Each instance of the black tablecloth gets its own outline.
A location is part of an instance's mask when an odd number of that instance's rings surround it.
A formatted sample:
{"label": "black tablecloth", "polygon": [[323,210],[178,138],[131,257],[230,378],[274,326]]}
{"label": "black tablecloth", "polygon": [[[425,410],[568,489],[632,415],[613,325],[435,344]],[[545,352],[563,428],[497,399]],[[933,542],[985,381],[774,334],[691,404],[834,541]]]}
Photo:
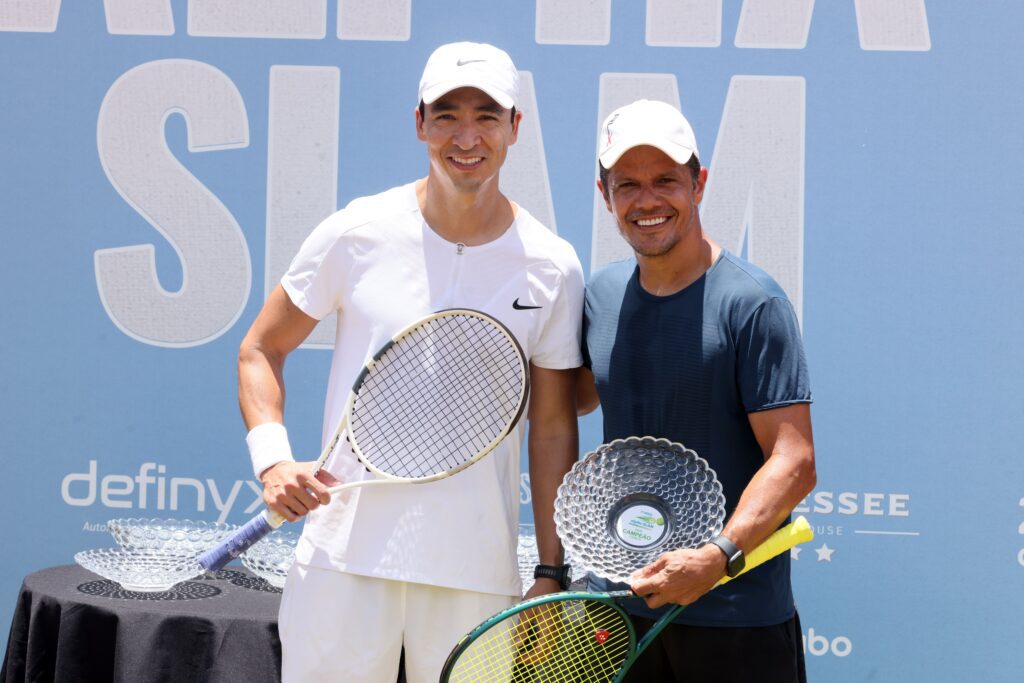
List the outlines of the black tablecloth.
{"label": "black tablecloth", "polygon": [[0,682],[40,681],[145,683],[150,681],[248,683],[279,682],[281,652],[277,629],[277,614],[281,593],[242,569],[219,572],[216,579],[204,579],[183,583],[162,594],[126,593],[119,586],[75,565],[46,569],[29,575],[23,582],[13,620]]}

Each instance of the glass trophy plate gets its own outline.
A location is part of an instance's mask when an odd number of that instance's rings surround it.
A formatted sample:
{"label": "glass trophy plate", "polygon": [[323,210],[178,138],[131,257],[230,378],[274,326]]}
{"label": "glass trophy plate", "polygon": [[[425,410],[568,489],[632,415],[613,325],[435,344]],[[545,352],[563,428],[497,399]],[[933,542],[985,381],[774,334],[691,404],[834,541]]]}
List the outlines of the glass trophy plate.
{"label": "glass trophy plate", "polygon": [[84,568],[106,579],[116,582],[126,590],[140,592],[160,592],[168,590],[180,582],[200,576],[203,572],[194,555],[190,557],[146,551],[127,550],[120,548],[108,548],[83,551],[75,554],[75,561]]}
{"label": "glass trophy plate", "polygon": [[117,543],[122,549],[185,556],[198,555],[215,546],[222,540],[235,531],[236,526],[222,523],[199,521],[167,519],[122,518],[109,520],[107,527]]}
{"label": "glass trophy plate", "polygon": [[282,589],[289,570],[294,560],[294,553],[299,537],[298,533],[289,531],[277,530],[268,535],[242,553],[240,559],[243,565],[256,575],[264,579],[273,586]]}
{"label": "glass trophy plate", "polygon": [[602,445],[574,465],[559,487],[555,503],[556,528],[567,554],[573,563],[609,580],[625,582],[634,571],[647,565],[669,550],[700,547],[722,532],[725,515],[725,500],[720,482],[708,463],[694,451],[680,444],[651,437],[630,437]]}

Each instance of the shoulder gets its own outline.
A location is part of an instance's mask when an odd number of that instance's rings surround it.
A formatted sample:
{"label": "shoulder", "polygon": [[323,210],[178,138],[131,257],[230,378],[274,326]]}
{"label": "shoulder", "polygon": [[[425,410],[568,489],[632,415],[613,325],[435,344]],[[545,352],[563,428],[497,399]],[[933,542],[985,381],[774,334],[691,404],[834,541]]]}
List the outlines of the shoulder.
{"label": "shoulder", "polygon": [[637,266],[635,258],[630,257],[619,261],[611,262],[603,266],[591,275],[587,284],[588,296],[592,292],[596,294],[601,293],[622,291],[633,275]]}
{"label": "shoulder", "polygon": [[370,225],[387,224],[395,219],[419,211],[413,183],[393,188],[377,194],[356,198],[343,208],[328,216],[316,229],[331,233],[336,239]]}
{"label": "shoulder", "polygon": [[799,321],[795,310],[782,287],[767,273],[756,265],[725,251],[706,292],[706,307],[709,303],[713,310],[717,310],[721,320],[728,321],[729,326],[735,331],[757,329],[768,336],[783,339],[799,338]]}
{"label": "shoulder", "polygon": [[582,279],[582,266],[574,247],[566,240],[553,232],[520,206],[516,214],[515,224],[522,243],[528,255],[537,260],[547,262],[564,276]]}
{"label": "shoulder", "polygon": [[756,307],[772,299],[788,300],[786,293],[776,281],[766,272],[756,265],[727,251],[723,250],[719,261],[712,270],[711,284],[731,299],[745,302]]}

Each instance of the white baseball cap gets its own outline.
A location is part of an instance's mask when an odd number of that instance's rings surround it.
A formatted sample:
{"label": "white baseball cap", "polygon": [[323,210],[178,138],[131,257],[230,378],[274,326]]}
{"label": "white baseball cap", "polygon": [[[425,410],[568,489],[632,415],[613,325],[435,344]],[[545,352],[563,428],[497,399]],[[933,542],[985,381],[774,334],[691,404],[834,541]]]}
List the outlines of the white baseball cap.
{"label": "white baseball cap", "polygon": [[665,102],[642,99],[616,109],[605,120],[601,128],[598,155],[601,165],[609,170],[625,152],[637,146],[648,145],[659,149],[679,164],[686,164],[692,156],[699,156],[694,133],[689,123],[679,110]]}
{"label": "white baseball cap", "polygon": [[517,70],[508,54],[503,50],[488,44],[464,42],[443,45],[435,50],[428,59],[419,86],[419,99],[427,105],[449,92],[462,87],[474,87],[484,92],[504,108],[510,109],[518,104],[519,88],[519,79]]}

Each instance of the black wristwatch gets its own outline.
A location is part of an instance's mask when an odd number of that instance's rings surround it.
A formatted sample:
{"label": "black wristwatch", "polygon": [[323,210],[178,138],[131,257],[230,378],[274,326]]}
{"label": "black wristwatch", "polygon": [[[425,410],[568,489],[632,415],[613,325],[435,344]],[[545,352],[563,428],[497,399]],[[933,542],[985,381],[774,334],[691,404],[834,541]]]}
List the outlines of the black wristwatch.
{"label": "black wristwatch", "polygon": [[720,535],[710,540],[710,543],[715,545],[725,554],[727,561],[726,573],[728,577],[733,578],[743,571],[745,564],[745,557],[743,551],[725,536]]}
{"label": "black wristwatch", "polygon": [[539,564],[535,566],[534,574],[534,578],[548,578],[556,580],[559,584],[562,590],[568,590],[572,582],[571,571],[571,565],[565,564],[556,566],[552,565]]}

